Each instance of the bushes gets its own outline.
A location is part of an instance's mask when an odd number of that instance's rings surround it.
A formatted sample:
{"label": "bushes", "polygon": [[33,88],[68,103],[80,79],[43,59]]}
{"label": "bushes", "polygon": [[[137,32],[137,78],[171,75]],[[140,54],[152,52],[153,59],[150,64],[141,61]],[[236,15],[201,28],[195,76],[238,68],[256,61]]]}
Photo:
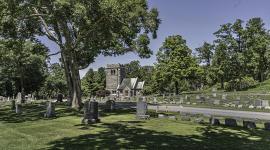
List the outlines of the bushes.
{"label": "bushes", "polygon": [[245,77],[241,80],[238,79],[233,81],[234,80],[228,81],[230,82],[225,82],[224,86],[226,91],[233,91],[234,89],[239,90],[246,90],[246,89],[255,87],[258,83],[258,82],[251,77]]}

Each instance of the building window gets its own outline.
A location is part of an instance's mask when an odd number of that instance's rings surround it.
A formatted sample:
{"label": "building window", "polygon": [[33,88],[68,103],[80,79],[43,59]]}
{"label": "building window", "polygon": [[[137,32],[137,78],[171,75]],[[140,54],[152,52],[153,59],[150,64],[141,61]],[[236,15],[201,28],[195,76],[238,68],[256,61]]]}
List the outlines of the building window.
{"label": "building window", "polygon": [[111,70],[111,75],[115,75],[116,73],[116,71],[115,70]]}
{"label": "building window", "polygon": [[116,94],[116,91],[114,90],[113,89],[112,94]]}

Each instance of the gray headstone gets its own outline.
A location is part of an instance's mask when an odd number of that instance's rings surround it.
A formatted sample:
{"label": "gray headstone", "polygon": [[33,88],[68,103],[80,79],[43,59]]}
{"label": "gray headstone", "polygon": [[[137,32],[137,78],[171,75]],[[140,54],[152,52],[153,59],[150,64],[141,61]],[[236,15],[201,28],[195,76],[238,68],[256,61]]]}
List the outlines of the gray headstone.
{"label": "gray headstone", "polygon": [[46,103],[46,114],[45,112],[44,117],[48,118],[56,116],[55,115],[55,104],[50,101]]}
{"label": "gray headstone", "polygon": [[267,123],[264,123],[265,130],[266,130],[270,131],[270,122],[265,122]]}
{"label": "gray headstone", "polygon": [[16,112],[15,110],[16,114],[21,114],[22,112],[22,105],[20,104],[16,104]]}
{"label": "gray headstone", "polygon": [[213,98],[214,97],[217,97],[217,93],[212,93]]}
{"label": "gray headstone", "polygon": [[212,92],[216,92],[218,90],[216,88],[212,88]]}
{"label": "gray headstone", "polygon": [[255,129],[256,127],[256,126],[255,122],[251,121],[243,121],[243,127],[246,128],[251,129]]}
{"label": "gray headstone", "polygon": [[137,103],[136,111],[136,115],[138,119],[147,119],[149,118],[146,118],[150,116],[146,115],[147,111],[147,103],[144,101],[139,100]]}
{"label": "gray headstone", "polygon": [[222,100],[227,100],[227,94],[222,94]]}
{"label": "gray headstone", "polygon": [[190,121],[192,119],[188,116],[181,116],[181,121]]}
{"label": "gray headstone", "polygon": [[197,118],[193,121],[196,123],[203,124],[204,123],[204,119],[200,117],[198,118]]}
{"label": "gray headstone", "polygon": [[237,125],[237,121],[235,119],[227,118],[225,120],[225,125],[227,126],[236,127]]}
{"label": "gray headstone", "polygon": [[214,100],[213,104],[216,105],[220,105],[220,100]]}
{"label": "gray headstone", "polygon": [[15,100],[12,100],[11,103],[11,110],[15,110],[16,108],[15,104]]}
{"label": "gray headstone", "polygon": [[158,118],[161,118],[162,119],[167,117],[163,114],[158,114]]}
{"label": "gray headstone", "polygon": [[111,111],[115,110],[115,101],[111,100],[110,100],[106,101],[105,105],[106,103],[106,109],[105,107],[106,111]]}
{"label": "gray headstone", "polygon": [[15,99],[17,99],[17,103],[21,104],[22,102],[22,94],[20,92],[17,94],[17,98]]}
{"label": "gray headstone", "polygon": [[101,120],[98,117],[98,102],[94,101],[86,101],[84,104],[84,116],[82,120],[82,123],[87,124],[99,122]]}
{"label": "gray headstone", "polygon": [[176,120],[176,116],[168,116],[169,119]]}
{"label": "gray headstone", "polygon": [[262,103],[262,107],[268,107],[269,105],[269,101],[267,100],[263,100]]}
{"label": "gray headstone", "polygon": [[211,117],[209,120],[210,124],[215,126],[216,125],[220,125],[220,123],[219,119]]}
{"label": "gray headstone", "polygon": [[262,106],[262,100],[255,100],[254,102],[254,106],[257,107],[258,106]]}

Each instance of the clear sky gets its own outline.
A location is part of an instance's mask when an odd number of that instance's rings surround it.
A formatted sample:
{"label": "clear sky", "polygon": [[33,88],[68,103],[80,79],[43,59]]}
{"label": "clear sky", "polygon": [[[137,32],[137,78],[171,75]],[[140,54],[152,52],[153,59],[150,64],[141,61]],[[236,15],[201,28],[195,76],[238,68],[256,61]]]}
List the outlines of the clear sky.
{"label": "clear sky", "polygon": [[[86,69],[80,71],[81,77],[85,74],[89,68],[97,69],[99,67],[104,67],[108,64],[115,63],[127,63],[133,60],[139,60],[141,63],[141,65],[152,65],[156,60],[155,54],[159,48],[166,37],[170,35],[175,35],[179,34],[183,36],[187,41],[188,46],[192,49],[194,49],[202,45],[204,41],[208,42],[212,42],[214,39],[213,33],[218,30],[219,26],[226,23],[233,22],[237,19],[241,19],[245,21],[251,18],[256,17],[261,17],[264,21],[268,30],[270,23],[270,0],[149,0],[149,4],[150,8],[154,7],[158,8],[162,22],[159,29],[158,34],[158,38],[151,41],[150,48],[154,51],[154,55],[148,59],[140,59],[137,55],[133,53],[129,53],[122,56],[113,57],[109,57],[99,56],[93,64],[92,64]],[[44,38],[40,39],[45,42],[52,52],[57,51],[58,48],[55,44]],[[59,56],[55,56],[51,58],[51,63],[58,62]]]}

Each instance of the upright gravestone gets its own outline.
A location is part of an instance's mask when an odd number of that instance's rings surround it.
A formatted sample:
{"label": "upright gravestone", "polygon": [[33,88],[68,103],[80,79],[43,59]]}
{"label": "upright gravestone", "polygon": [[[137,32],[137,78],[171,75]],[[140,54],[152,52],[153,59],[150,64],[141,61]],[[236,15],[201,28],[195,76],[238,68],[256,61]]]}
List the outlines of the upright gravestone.
{"label": "upright gravestone", "polygon": [[115,110],[115,101],[111,100],[107,100],[105,104],[106,106],[105,110],[109,112]]}
{"label": "upright gravestone", "polygon": [[243,121],[243,127],[246,128],[251,129],[255,129],[256,127],[256,123],[252,121]]}
{"label": "upright gravestone", "polygon": [[55,104],[50,101],[46,103],[46,114],[45,112],[44,117],[48,118],[56,116],[55,115]]}
{"label": "upright gravestone", "polygon": [[57,96],[57,102],[63,102],[63,94],[59,93]]}
{"label": "upright gravestone", "polygon": [[227,100],[227,94],[222,94],[222,100]]}
{"label": "upright gravestone", "polygon": [[136,115],[137,119],[149,119],[150,116],[146,114],[147,112],[147,103],[145,101],[139,100],[137,103],[136,111]]}
{"label": "upright gravestone", "polygon": [[265,122],[267,123],[264,123],[265,130],[266,130],[270,131],[270,122]]}
{"label": "upright gravestone", "polygon": [[212,117],[209,119],[210,124],[215,126],[216,125],[220,125],[220,123],[219,119]]}
{"label": "upright gravestone", "polygon": [[220,100],[214,100],[213,104],[216,105],[220,105]]}
{"label": "upright gravestone", "polygon": [[82,120],[82,123],[87,124],[100,122],[100,120],[98,116],[98,102],[94,101],[86,101],[84,104],[84,116]]}
{"label": "upright gravestone", "polygon": [[262,107],[268,107],[269,105],[269,101],[267,100],[263,100],[262,103]]}
{"label": "upright gravestone", "polygon": [[15,110],[16,114],[21,114],[22,112],[22,105],[20,104],[16,104],[16,112]]}
{"label": "upright gravestone", "polygon": [[157,98],[155,97],[154,96],[153,100],[156,105],[157,103]]}
{"label": "upright gravestone", "polygon": [[12,100],[11,103],[11,110],[15,110],[16,109],[16,105],[15,102],[16,104],[15,100]]}
{"label": "upright gravestone", "polygon": [[236,127],[237,125],[237,121],[234,119],[226,118],[225,121],[225,125],[227,126]]}
{"label": "upright gravestone", "polygon": [[262,106],[262,100],[256,100],[255,99],[254,104],[255,107]]}
{"label": "upright gravestone", "polygon": [[22,96],[20,92],[17,94],[17,98],[15,99],[17,99],[17,103],[20,104],[22,103]]}

